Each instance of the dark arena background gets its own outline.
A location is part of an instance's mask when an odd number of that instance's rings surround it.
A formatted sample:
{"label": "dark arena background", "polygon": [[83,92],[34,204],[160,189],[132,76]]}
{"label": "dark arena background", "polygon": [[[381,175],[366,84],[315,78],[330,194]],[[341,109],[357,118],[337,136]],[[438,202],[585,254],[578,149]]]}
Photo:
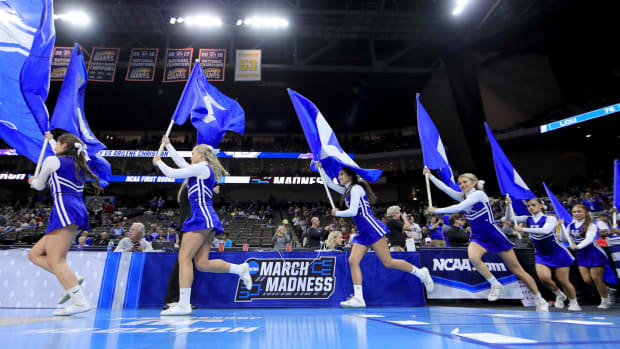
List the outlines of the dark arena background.
{"label": "dark arena background", "polygon": [[[178,0],[0,0],[0,334],[6,348],[380,348],[428,345],[439,348],[620,347],[620,306],[615,304],[620,270],[620,232],[616,223],[620,194],[620,59],[617,24],[620,7],[615,1],[531,0]],[[97,162],[110,164],[111,172],[94,171],[109,183],[98,195],[88,182],[82,194],[68,198],[64,190],[82,190],[65,166],[46,173],[53,151],[43,138],[46,130],[57,140],[68,131],[86,143],[92,170]],[[169,140],[186,161],[194,163],[191,150],[199,143],[209,143],[227,174],[214,184],[197,175],[167,176],[153,160],[170,125]],[[344,201],[310,162],[315,158],[333,180],[342,166],[353,168],[376,193],[376,203],[362,197],[358,212],[345,218],[331,212],[333,206],[345,214],[356,186],[349,187]],[[521,224],[540,229],[546,222],[522,219],[536,196],[552,224],[546,239],[575,263],[554,269],[543,261],[539,234],[523,231]],[[435,182],[449,183],[451,170],[455,188],[470,193],[459,175],[473,172],[483,183],[489,200],[433,215],[434,210],[456,204],[466,195],[446,196]],[[481,240],[481,211],[494,237],[515,247],[494,253]],[[183,229],[185,220],[202,220],[213,231],[218,218],[226,235]],[[40,177],[47,173],[40,191],[31,187],[42,145],[47,145]],[[85,208],[87,224],[69,231],[73,205]],[[579,209],[589,216],[596,235],[580,231]],[[168,147],[160,156],[169,167],[178,167]],[[191,271],[184,261],[195,265],[191,287],[179,287]],[[585,267],[586,253],[596,254],[603,262]],[[369,230],[378,236],[364,255]],[[107,149],[91,151],[96,137]],[[481,260],[475,256],[476,249],[490,250]],[[423,171],[426,166],[436,178],[429,182]],[[180,190],[188,176],[189,196]],[[218,131],[225,137],[209,142]],[[482,276],[484,266],[494,275]]]}

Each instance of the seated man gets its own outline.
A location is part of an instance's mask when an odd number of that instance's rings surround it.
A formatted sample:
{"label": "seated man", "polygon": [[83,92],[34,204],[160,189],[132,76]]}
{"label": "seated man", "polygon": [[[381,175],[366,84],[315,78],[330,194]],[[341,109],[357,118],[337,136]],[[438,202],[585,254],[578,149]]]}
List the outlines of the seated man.
{"label": "seated man", "polygon": [[129,237],[126,237],[121,240],[115,250],[115,252],[145,252],[153,250],[150,242],[143,239],[145,229],[143,223],[133,223],[129,230]]}

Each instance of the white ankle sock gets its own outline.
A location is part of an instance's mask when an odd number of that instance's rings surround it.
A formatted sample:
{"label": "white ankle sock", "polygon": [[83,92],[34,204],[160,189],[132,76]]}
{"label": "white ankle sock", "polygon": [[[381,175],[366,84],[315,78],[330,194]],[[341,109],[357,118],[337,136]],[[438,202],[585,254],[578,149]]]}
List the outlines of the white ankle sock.
{"label": "white ankle sock", "polygon": [[362,285],[354,285],[354,296],[359,299],[363,300],[363,294]]}
{"label": "white ankle sock", "polygon": [[186,305],[190,305],[191,293],[191,288],[180,288],[179,299],[179,304]]}
{"label": "white ankle sock", "polygon": [[578,302],[576,298],[574,299],[569,299],[569,305],[578,305]]}
{"label": "white ankle sock", "polygon": [[609,303],[609,298],[607,298],[601,297],[601,303],[606,302],[604,303]]}
{"label": "white ankle sock", "polygon": [[546,300],[542,297],[540,292],[535,294],[534,295],[536,299],[536,302],[539,303],[546,302]]}
{"label": "white ankle sock", "polygon": [[87,303],[86,297],[85,296],[80,286],[78,285],[67,290],[68,295],[69,294],[73,304],[83,304]]}
{"label": "white ankle sock", "polygon": [[557,290],[553,292],[557,297],[561,297],[565,296],[563,292],[559,289],[557,289]]}
{"label": "white ankle sock", "polygon": [[232,264],[231,262],[230,266],[229,273],[231,273],[239,275],[242,273],[242,268],[241,266],[237,264]]}
{"label": "white ankle sock", "polygon": [[417,266],[413,266],[413,271],[412,269],[411,273],[420,279],[421,279],[426,275],[422,272],[424,271],[420,268],[415,267]]}
{"label": "white ankle sock", "polygon": [[494,276],[491,277],[486,280],[493,286],[501,286],[501,282],[500,284]]}

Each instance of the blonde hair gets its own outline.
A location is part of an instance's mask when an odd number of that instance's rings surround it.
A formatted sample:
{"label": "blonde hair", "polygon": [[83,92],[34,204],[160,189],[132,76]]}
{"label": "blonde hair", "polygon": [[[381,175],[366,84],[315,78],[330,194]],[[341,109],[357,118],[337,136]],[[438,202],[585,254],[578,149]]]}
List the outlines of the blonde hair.
{"label": "blonde hair", "polygon": [[193,150],[203,154],[206,160],[212,168],[214,176],[216,181],[220,182],[223,176],[229,175],[229,173],[221,164],[217,158],[214,149],[210,145],[204,144],[199,144],[194,147]]}
{"label": "blonde hair", "polygon": [[335,246],[335,238],[338,236],[342,236],[342,233],[338,230],[334,230],[329,234],[327,239],[326,241],[326,245],[329,250],[334,250]]}
{"label": "blonde hair", "polygon": [[184,189],[187,185],[189,178],[185,178],[185,179],[178,191],[177,196],[177,202],[180,203],[181,201],[181,196]]}
{"label": "blonde hair", "polygon": [[[464,177],[474,182],[474,187],[475,189],[483,191],[484,187],[483,186],[484,182],[478,179],[478,178],[475,174],[471,173],[463,173],[458,176],[458,178],[463,177]],[[465,193],[462,194],[463,200],[465,197]]]}

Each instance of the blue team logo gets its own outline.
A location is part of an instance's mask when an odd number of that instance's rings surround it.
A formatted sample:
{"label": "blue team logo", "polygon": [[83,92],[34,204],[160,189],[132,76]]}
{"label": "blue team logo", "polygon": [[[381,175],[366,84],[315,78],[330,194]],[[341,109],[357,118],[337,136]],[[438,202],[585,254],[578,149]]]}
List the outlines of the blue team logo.
{"label": "blue team logo", "polygon": [[335,273],[336,257],[322,257],[317,259],[260,259],[252,258],[247,261],[249,265],[253,281],[253,286],[251,290],[246,289],[240,280],[238,284],[235,301],[242,302],[257,299],[328,299],[333,293],[335,289]]}

